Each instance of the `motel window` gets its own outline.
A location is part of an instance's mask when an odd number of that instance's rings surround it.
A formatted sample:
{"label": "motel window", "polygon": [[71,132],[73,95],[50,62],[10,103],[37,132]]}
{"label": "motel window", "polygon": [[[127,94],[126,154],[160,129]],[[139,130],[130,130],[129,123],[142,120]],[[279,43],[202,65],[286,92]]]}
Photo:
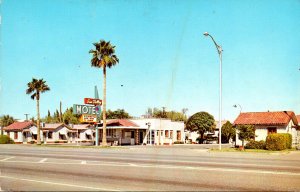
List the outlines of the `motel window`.
{"label": "motel window", "polygon": [[18,132],[14,132],[14,139],[18,139]]}
{"label": "motel window", "polygon": [[180,141],[181,139],[181,131],[177,131],[177,140]]}
{"label": "motel window", "polygon": [[165,137],[168,138],[169,136],[169,130],[165,130]]}
{"label": "motel window", "polygon": [[91,139],[91,135],[86,134],[86,139],[89,140]]}
{"label": "motel window", "polygon": [[277,128],[275,127],[268,127],[268,134],[278,133],[277,132]]}
{"label": "motel window", "polygon": [[116,129],[107,129],[107,136],[112,137],[116,137]]}
{"label": "motel window", "polygon": [[53,137],[53,132],[48,132],[48,139],[52,139]]}
{"label": "motel window", "polygon": [[173,130],[170,130],[170,138],[173,138]]}

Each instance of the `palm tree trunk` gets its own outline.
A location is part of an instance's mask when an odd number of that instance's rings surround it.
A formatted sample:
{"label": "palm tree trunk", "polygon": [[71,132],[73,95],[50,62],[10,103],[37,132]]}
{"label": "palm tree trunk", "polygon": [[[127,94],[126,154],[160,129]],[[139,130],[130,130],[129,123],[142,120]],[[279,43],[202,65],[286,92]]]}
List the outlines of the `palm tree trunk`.
{"label": "palm tree trunk", "polygon": [[39,104],[39,100],[37,97],[37,144],[40,145],[41,145],[40,130],[40,117]]}
{"label": "palm tree trunk", "polygon": [[104,76],[103,83],[103,129],[102,144],[103,146],[107,146],[106,131],[106,67],[104,64],[103,71],[103,78]]}

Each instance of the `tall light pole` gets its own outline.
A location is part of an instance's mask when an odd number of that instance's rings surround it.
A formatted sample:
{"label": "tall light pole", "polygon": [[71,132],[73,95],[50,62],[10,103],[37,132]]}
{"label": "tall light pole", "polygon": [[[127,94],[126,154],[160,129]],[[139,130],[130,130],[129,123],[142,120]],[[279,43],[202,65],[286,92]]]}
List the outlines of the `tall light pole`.
{"label": "tall light pole", "polygon": [[240,114],[242,112],[242,108],[241,105],[237,104],[233,105],[233,107],[237,108],[238,105],[240,109]]}
{"label": "tall light pole", "polygon": [[222,51],[223,51],[221,46],[218,45],[215,41],[213,37],[207,32],[206,33],[205,31],[204,36],[209,36],[211,38],[215,45],[217,49],[218,55],[219,53],[220,64],[219,69],[220,67],[220,74],[219,83],[220,87],[219,100],[219,150],[221,150],[221,135],[222,119]]}

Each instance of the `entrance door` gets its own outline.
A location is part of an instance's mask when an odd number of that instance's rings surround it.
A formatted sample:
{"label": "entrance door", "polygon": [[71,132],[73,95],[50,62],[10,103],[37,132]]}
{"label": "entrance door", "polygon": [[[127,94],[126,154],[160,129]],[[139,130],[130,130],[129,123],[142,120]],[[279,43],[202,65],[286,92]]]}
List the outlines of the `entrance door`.
{"label": "entrance door", "polygon": [[139,144],[143,144],[143,142],[144,136],[143,137],[144,133],[143,135],[143,131],[140,130],[139,135]]}

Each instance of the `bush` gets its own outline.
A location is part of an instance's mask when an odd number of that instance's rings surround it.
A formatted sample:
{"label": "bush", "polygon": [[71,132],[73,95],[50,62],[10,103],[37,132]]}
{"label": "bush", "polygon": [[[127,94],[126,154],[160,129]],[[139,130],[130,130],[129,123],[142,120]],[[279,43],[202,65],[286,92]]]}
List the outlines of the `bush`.
{"label": "bush", "polygon": [[0,135],[0,144],[12,144],[15,142],[11,139],[10,138],[10,137],[6,135]]}
{"label": "bush", "polygon": [[265,141],[261,140],[262,141],[258,141],[250,140],[245,146],[246,149],[266,149],[266,145]]}
{"label": "bush", "polygon": [[184,144],[184,142],[182,141],[175,141],[174,144]]}
{"label": "bush", "polygon": [[292,145],[292,138],[291,134],[285,133],[277,133],[275,134],[271,134],[267,136],[266,141],[266,149],[271,150],[280,150],[291,149]]}

